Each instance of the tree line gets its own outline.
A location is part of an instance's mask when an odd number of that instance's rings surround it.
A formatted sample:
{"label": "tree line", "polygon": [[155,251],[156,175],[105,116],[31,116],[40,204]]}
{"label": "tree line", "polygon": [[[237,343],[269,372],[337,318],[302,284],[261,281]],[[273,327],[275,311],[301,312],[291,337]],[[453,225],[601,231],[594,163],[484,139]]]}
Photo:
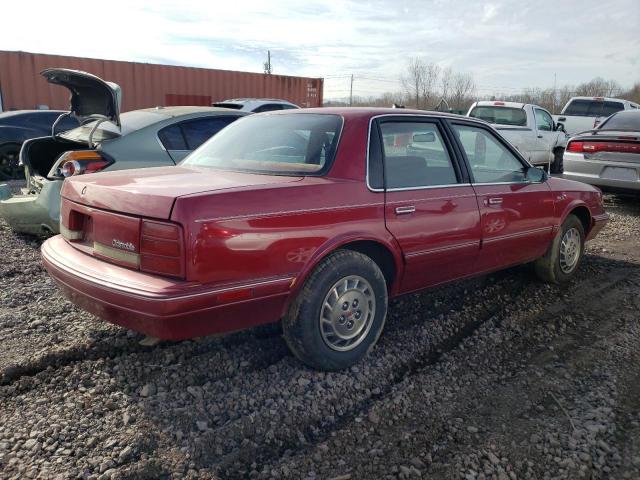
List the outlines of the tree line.
{"label": "tree line", "polygon": [[[408,62],[406,70],[400,77],[402,90],[369,97],[354,96],[352,106],[388,107],[395,104],[417,109],[462,111],[466,112],[472,103],[479,100],[500,100],[536,104],[554,113],[558,113],[572,96],[597,96],[622,98],[640,103],[640,82],[636,82],[631,89],[625,90],[616,80],[608,80],[598,77],[578,85],[564,85],[558,88],[525,88],[519,93],[502,93],[477,95],[475,79],[471,73],[456,72],[450,67],[443,68],[436,64],[427,62],[417,56]],[[335,105],[340,102],[331,102]]]}

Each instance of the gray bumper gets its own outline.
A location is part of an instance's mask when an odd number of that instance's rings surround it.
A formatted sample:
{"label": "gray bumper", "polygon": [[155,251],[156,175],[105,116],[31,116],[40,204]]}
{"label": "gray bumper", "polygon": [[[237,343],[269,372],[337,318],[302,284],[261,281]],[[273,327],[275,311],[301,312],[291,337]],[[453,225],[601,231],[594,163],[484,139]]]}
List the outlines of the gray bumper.
{"label": "gray bumper", "polygon": [[631,191],[640,191],[640,163],[627,161],[609,161],[601,159],[587,159],[584,155],[579,153],[565,152],[564,157],[564,172],[562,177],[567,179],[574,180],[593,185],[606,189],[607,188]]}
{"label": "gray bumper", "polygon": [[60,201],[60,192],[63,181],[48,181],[43,184],[40,194],[12,195],[9,186],[5,184],[0,185],[0,215],[14,231],[28,234],[39,235],[49,232],[59,233]]}

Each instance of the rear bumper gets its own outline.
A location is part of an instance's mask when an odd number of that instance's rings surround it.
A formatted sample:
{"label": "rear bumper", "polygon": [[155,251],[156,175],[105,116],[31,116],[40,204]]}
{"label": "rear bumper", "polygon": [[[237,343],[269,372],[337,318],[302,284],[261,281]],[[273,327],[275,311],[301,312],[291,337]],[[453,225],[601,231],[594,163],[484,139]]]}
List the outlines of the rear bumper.
{"label": "rear bumper", "polygon": [[14,231],[35,235],[51,232],[59,233],[60,203],[60,192],[62,181],[48,181],[42,184],[42,189],[39,194],[11,195],[8,186],[1,185],[0,199],[0,214]]}
{"label": "rear bumper", "polygon": [[603,189],[608,189],[633,192],[640,192],[640,164],[631,162],[619,161],[594,160],[585,158],[583,154],[569,152],[565,152],[564,157],[564,173],[561,177],[597,186]]}
{"label": "rear bumper", "polygon": [[78,306],[104,320],[157,338],[178,340],[242,329],[279,320],[289,293],[292,278],[275,278],[243,285],[209,286],[154,276],[107,263],[80,252],[59,235],[46,241],[41,248],[44,266],[60,287],[67,298]]}

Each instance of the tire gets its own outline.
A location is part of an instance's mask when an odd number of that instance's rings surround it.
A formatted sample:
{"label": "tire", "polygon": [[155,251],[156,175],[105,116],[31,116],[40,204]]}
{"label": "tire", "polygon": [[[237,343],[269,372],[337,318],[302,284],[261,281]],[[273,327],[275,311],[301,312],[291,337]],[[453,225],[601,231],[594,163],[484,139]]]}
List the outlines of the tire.
{"label": "tire", "polygon": [[584,251],[584,243],[585,235],[584,228],[581,221],[574,215],[570,214],[566,219],[547,252],[544,256],[535,261],[534,266],[537,275],[544,281],[549,283],[562,284],[569,282],[574,276],[580,265]]}
{"label": "tire", "polygon": [[348,368],[366,356],[376,343],[383,329],[386,317],[388,302],[386,281],[378,265],[369,257],[361,253],[347,250],[339,250],[326,258],[316,267],[291,305],[282,323],[284,337],[291,351],[301,361],[314,369],[334,371]]}
{"label": "tire", "polygon": [[20,149],[20,145],[14,144],[5,144],[0,146],[0,180],[14,180],[24,178],[24,173],[18,164],[18,157]]}
{"label": "tire", "polygon": [[550,168],[552,174],[559,174],[563,173],[563,159],[565,148],[559,148],[554,151],[554,160]]}

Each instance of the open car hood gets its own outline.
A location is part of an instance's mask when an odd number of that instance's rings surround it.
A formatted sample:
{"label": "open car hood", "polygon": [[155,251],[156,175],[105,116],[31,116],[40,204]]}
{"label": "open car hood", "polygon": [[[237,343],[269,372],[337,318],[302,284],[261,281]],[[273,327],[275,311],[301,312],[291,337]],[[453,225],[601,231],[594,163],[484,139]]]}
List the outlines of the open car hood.
{"label": "open car hood", "polygon": [[71,92],[70,103],[70,110],[81,122],[93,116],[95,119],[106,118],[120,128],[120,119],[121,89],[117,84],[105,81],[95,75],[82,71],[59,68],[51,68],[42,71],[41,75],[50,83],[66,87]]}

